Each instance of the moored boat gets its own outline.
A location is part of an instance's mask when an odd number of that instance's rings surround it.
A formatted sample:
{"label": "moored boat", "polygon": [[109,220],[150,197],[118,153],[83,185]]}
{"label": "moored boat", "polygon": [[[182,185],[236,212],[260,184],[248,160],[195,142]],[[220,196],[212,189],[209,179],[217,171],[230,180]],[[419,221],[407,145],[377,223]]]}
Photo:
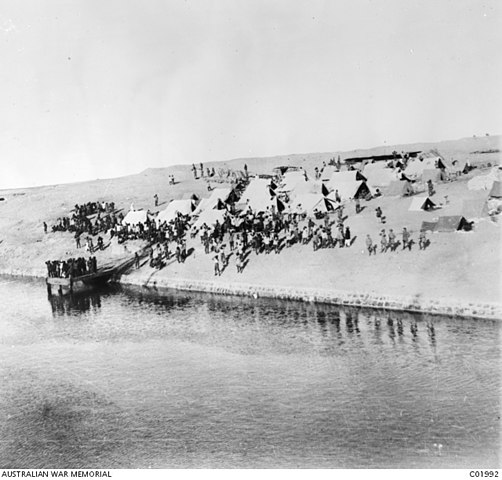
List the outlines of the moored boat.
{"label": "moored boat", "polygon": [[48,294],[52,295],[56,293],[60,295],[87,290],[106,283],[112,278],[116,271],[115,267],[100,268],[97,272],[74,277],[73,275],[66,278],[56,277],[47,277],[46,279]]}

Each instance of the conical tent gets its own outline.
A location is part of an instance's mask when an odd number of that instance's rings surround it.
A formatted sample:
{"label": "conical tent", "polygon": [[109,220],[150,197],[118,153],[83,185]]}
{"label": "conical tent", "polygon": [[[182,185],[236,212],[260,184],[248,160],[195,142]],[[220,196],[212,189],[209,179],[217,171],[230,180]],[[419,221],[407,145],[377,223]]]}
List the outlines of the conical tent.
{"label": "conical tent", "polygon": [[215,209],[219,206],[220,202],[224,202],[228,199],[232,192],[232,188],[215,188],[211,193],[210,197],[202,200],[194,211],[192,215],[199,215],[202,211],[207,210]]}
{"label": "conical tent", "polygon": [[193,227],[198,228],[205,224],[209,227],[211,227],[217,223],[223,224],[225,218],[226,210],[209,209],[202,212],[197,219],[193,226]]}
{"label": "conical tent", "polygon": [[301,213],[312,214],[316,211],[324,213],[335,210],[339,205],[331,199],[323,196],[322,194],[304,194],[302,195],[298,195],[290,204],[292,214],[293,213]]}
{"label": "conical tent", "polygon": [[435,206],[434,202],[428,197],[415,197],[411,199],[411,205],[410,203],[409,211],[415,211],[426,210],[424,211],[432,210]]}
{"label": "conical tent", "polygon": [[143,210],[136,210],[134,211],[129,211],[126,215],[122,221],[123,226],[124,225],[137,225],[141,223],[143,224],[147,222],[148,215],[147,211]]}
{"label": "conical tent", "polygon": [[410,182],[397,180],[392,182],[389,186],[384,189],[385,196],[409,196],[413,194],[413,188]]}
{"label": "conical tent", "polygon": [[242,195],[239,203],[245,206],[245,210],[249,208],[256,212],[262,212],[269,209],[273,206],[278,207],[275,203],[275,195],[270,186],[270,181],[266,179],[256,178],[252,180],[244,191]]}
{"label": "conical tent", "polygon": [[328,197],[335,201],[337,200],[336,196],[336,192],[338,191],[338,195],[342,201],[352,199],[361,199],[366,197],[371,194],[366,182],[362,181],[354,181],[350,182],[348,181],[346,182],[337,184],[336,188],[333,188],[331,192]]}
{"label": "conical tent", "polygon": [[190,199],[182,200],[172,200],[168,205],[165,210],[160,212],[157,218],[157,223],[160,224],[164,222],[168,222],[176,218],[176,216],[178,213],[182,215],[189,215],[192,213],[193,205],[193,201]]}

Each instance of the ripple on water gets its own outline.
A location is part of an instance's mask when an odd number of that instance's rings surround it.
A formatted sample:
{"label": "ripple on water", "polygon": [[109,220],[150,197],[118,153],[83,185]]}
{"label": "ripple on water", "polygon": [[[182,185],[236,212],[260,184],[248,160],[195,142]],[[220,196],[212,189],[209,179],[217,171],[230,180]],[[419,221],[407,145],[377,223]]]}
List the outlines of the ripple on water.
{"label": "ripple on water", "polygon": [[297,303],[169,292],[164,298],[139,289],[113,289],[84,296],[47,300],[43,284],[30,282],[0,282],[0,298],[8,298],[0,316],[0,416],[0,468],[156,467],[450,467],[498,467],[500,444],[500,325],[496,322],[385,312]]}

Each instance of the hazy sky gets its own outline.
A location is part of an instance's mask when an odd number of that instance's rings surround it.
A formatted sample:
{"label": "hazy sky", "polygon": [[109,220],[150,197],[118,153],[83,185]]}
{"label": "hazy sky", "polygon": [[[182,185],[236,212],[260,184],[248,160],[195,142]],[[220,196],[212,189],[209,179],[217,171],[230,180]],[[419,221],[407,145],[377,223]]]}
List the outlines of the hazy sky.
{"label": "hazy sky", "polygon": [[501,133],[502,81],[502,2],[498,0],[412,0],[288,1],[68,0],[2,0],[0,7],[0,133],[0,187],[28,186],[109,177],[138,172],[148,167],[255,156],[340,150],[396,143],[450,139],[474,134]]}

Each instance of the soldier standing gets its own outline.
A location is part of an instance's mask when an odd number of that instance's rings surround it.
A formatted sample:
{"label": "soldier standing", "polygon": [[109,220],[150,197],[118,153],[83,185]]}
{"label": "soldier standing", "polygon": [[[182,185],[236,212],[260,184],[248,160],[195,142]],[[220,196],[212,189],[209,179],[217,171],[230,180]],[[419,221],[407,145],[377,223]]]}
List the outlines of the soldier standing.
{"label": "soldier standing", "polygon": [[423,228],[420,230],[419,239],[419,249],[421,250],[425,250],[426,246],[426,242],[427,242],[426,238],[426,234],[424,229]]}
{"label": "soldier standing", "polygon": [[388,244],[392,251],[394,249],[396,240],[396,236],[392,229],[389,230],[388,239]]}
{"label": "soldier standing", "polygon": [[368,234],[366,238],[366,244],[370,257],[372,253],[376,254],[376,250],[373,247],[373,243],[371,238],[369,234]]}
{"label": "soldier standing", "polygon": [[404,227],[402,232],[403,242],[403,251],[407,246],[411,251],[410,235],[406,228],[407,227]]}
{"label": "soldier standing", "polygon": [[381,253],[382,253],[387,250],[388,246],[386,233],[384,228],[380,233],[381,241],[380,239],[381,249]]}

